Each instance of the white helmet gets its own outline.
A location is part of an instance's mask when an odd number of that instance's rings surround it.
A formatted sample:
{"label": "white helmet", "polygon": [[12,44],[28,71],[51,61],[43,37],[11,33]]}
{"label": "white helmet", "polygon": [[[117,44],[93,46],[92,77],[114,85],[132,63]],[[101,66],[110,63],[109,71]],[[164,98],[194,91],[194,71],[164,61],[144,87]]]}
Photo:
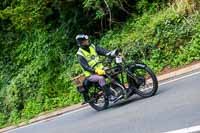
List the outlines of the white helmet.
{"label": "white helmet", "polygon": [[77,45],[80,46],[81,46],[82,41],[87,40],[88,40],[89,36],[88,38],[88,35],[82,34],[78,34],[76,37]]}

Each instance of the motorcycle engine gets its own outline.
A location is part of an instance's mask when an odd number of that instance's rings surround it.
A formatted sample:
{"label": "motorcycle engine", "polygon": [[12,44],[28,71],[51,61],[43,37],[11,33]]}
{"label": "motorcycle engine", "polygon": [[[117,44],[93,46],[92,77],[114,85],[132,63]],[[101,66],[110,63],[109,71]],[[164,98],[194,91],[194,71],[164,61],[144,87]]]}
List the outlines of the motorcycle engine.
{"label": "motorcycle engine", "polygon": [[117,97],[121,95],[122,93],[122,89],[119,87],[114,87],[110,86],[110,89],[113,96]]}

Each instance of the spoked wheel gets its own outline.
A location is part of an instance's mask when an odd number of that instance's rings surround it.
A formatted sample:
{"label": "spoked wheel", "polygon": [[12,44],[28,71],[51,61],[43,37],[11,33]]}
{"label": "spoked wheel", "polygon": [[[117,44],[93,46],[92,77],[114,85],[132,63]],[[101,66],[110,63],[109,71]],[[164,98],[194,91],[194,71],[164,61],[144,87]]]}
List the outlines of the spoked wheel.
{"label": "spoked wheel", "polygon": [[139,95],[143,97],[150,97],[156,94],[156,93],[158,89],[158,82],[156,76],[150,68],[146,66],[147,67],[136,66],[138,67],[133,68],[131,72],[132,72],[132,76],[135,78],[130,78],[130,81],[128,82],[131,82],[130,85],[135,87],[135,92]]}
{"label": "spoked wheel", "polygon": [[109,101],[107,97],[105,95],[104,91],[101,90],[100,92],[100,90],[95,88],[94,90],[94,88],[90,88],[90,92],[89,90],[88,96],[90,99],[89,105],[96,110],[99,111],[105,110],[108,106],[109,105]]}

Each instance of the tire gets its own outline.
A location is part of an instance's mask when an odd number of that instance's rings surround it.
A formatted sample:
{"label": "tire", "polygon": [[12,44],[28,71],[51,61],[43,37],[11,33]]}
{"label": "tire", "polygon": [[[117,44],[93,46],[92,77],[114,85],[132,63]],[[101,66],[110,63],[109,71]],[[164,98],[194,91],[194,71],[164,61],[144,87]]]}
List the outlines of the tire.
{"label": "tire", "polygon": [[[87,96],[86,96],[89,101],[88,102],[90,106],[94,109],[98,111],[101,111],[107,109],[109,105],[109,99],[105,96],[105,92],[103,90],[97,93],[101,93],[94,96],[92,96],[88,93],[87,92]],[[101,98],[101,101],[103,98],[102,105],[101,106],[97,105],[100,98]]]}
{"label": "tire", "polygon": [[107,98],[104,96],[103,96],[105,100],[104,104],[102,105],[104,106],[97,106],[94,101],[89,102],[89,105],[94,109],[98,111],[102,111],[108,108],[109,104],[109,102],[108,98]]}
{"label": "tire", "polygon": [[[139,87],[141,86],[137,86],[135,81],[131,80],[132,82],[132,83],[129,83],[135,86],[136,86],[134,90],[135,92],[135,93],[144,98],[150,97],[155,95],[158,89],[158,83],[156,75],[155,75],[151,69],[147,66],[144,67],[138,66],[134,68],[134,72],[135,71],[138,69],[142,69],[147,72],[152,80],[153,83],[152,84],[153,86],[151,91],[149,92],[145,92],[141,91]],[[146,78],[145,80],[145,85],[146,83]],[[134,82],[134,84],[132,84],[133,82]]]}

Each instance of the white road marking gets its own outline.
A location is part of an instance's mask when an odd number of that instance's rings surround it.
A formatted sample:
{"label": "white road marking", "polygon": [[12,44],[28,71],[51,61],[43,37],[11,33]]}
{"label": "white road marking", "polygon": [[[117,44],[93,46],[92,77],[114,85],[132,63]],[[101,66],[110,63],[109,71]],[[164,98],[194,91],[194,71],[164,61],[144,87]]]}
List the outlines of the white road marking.
{"label": "white road marking", "polygon": [[[69,115],[75,113],[85,110],[91,107],[87,106],[86,107],[76,110],[62,114],[62,115],[47,119],[43,120],[33,123],[30,124],[25,126],[19,127],[15,129],[12,129],[6,132],[12,132],[16,130],[21,129],[35,125],[37,125],[44,122],[55,119],[61,117]],[[181,77],[171,80],[165,82],[158,85],[160,86],[173,82],[177,81],[178,80],[193,76],[199,74],[200,74],[200,70],[199,72],[192,73],[188,75],[186,75],[182,77]],[[173,132],[176,133],[189,133],[187,132]]]}
{"label": "white road marking", "polygon": [[[159,86],[160,86],[173,82],[183,79],[189,77],[199,74],[200,74],[200,71],[193,73],[177,78],[173,79],[172,79],[168,81],[166,81],[162,83],[159,84]],[[141,90],[145,91],[149,89],[151,88],[145,88]]]}
{"label": "white road marking", "polygon": [[187,128],[185,128],[177,130],[166,132],[164,133],[194,133],[200,131],[200,124],[199,126],[195,126]]}
{"label": "white road marking", "polygon": [[31,124],[19,127],[6,131],[6,133],[13,132],[17,130],[29,127],[43,123],[47,121],[50,121],[64,116],[75,113],[85,110],[89,108],[89,106],[85,106],[87,107],[80,108],[80,109],[65,113],[55,117],[49,118],[47,118],[47,119],[32,123]]}
{"label": "white road marking", "polygon": [[174,82],[178,80],[182,79],[193,76],[199,74],[200,74],[200,71],[193,73],[177,78],[176,78],[172,80],[167,81],[163,83],[159,84],[159,86],[164,85],[169,83]]}

